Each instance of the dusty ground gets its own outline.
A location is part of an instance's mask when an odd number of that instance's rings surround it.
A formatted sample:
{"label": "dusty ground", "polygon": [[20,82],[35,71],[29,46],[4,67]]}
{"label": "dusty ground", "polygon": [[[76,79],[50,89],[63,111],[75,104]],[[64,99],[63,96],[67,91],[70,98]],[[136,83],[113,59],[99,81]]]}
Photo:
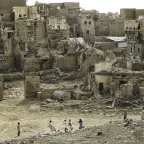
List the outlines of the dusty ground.
{"label": "dusty ground", "polygon": [[[42,139],[41,142],[37,138],[37,143],[44,143],[50,141],[54,141],[54,142],[58,141],[63,144],[65,143],[69,144],[70,143],[77,143],[81,144],[88,143],[99,143],[95,139],[98,129],[94,126],[99,126],[100,131],[104,131],[104,134],[109,133],[109,135],[106,135],[106,139],[110,139],[110,136],[113,140],[111,133],[114,132],[106,132],[111,128],[118,137],[112,141],[114,142],[107,142],[110,140],[104,140],[108,143],[111,144],[115,142],[120,138],[121,139],[127,135],[131,136],[131,132],[122,127],[118,128],[118,125],[108,123],[111,121],[114,123],[114,121],[122,121],[122,114],[120,110],[102,110],[98,109],[94,111],[90,112],[84,111],[67,111],[53,110],[45,108],[40,108],[39,102],[35,101],[29,101],[24,99],[23,94],[23,82],[15,82],[10,85],[8,85],[9,89],[5,91],[4,101],[0,102],[0,141],[16,139],[17,131],[17,122],[21,122],[21,135],[20,139],[25,138],[31,137],[38,134],[38,133],[42,134],[51,133],[49,127],[48,129],[48,124],[49,120],[52,120],[55,127],[62,132],[64,132],[64,128],[63,121],[65,119],[71,119],[74,127],[74,131],[78,129],[78,121],[80,117],[84,121],[84,125],[87,129],[79,135],[79,130],[73,134],[64,134],[56,136],[51,137],[51,136],[46,139]],[[136,120],[140,119],[140,110],[135,110],[129,109],[129,116]],[[78,101],[72,101],[68,103],[81,103]],[[134,137],[131,143],[136,142]],[[129,142],[131,140],[128,136]]]}

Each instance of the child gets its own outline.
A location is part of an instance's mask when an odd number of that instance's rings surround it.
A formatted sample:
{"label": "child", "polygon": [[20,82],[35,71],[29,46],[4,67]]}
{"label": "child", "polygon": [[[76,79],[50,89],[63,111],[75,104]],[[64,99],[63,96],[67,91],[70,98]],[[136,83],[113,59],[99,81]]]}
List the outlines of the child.
{"label": "child", "polygon": [[83,123],[83,122],[80,118],[78,124],[79,122],[79,129],[83,129],[84,128]]}
{"label": "child", "polygon": [[68,127],[69,126],[70,127],[70,131],[74,130],[73,129],[71,121],[71,119],[69,119]]}
{"label": "child", "polygon": [[65,132],[68,132],[67,125],[67,123],[65,119],[63,123],[65,126]]}
{"label": "child", "polygon": [[18,138],[20,135],[20,123],[19,121],[17,126],[18,134]]}

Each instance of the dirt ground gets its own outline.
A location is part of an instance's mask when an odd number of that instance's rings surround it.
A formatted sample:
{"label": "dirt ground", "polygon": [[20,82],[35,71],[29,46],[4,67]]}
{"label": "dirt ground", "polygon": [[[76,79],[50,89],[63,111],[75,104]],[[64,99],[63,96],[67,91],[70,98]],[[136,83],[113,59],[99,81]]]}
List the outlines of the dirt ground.
{"label": "dirt ground", "polygon": [[[126,130],[122,127],[118,128],[114,123],[116,121],[122,122],[122,111],[118,110],[105,110],[105,111],[98,109],[96,111],[90,112],[84,111],[86,112],[78,111],[54,110],[40,107],[40,102],[36,101],[29,101],[24,99],[24,95],[23,82],[19,81],[11,83],[5,84],[7,89],[4,93],[4,101],[0,102],[0,142],[7,140],[18,139],[23,139],[31,137],[36,135],[39,133],[40,135],[47,134],[47,133],[51,134],[50,128],[49,130],[48,125],[49,120],[51,120],[54,122],[52,124],[57,128],[55,129],[60,130],[60,132],[64,132],[64,125],[63,123],[64,119],[71,119],[75,131],[72,135],[71,133],[65,134],[60,134],[56,136],[51,136],[47,138],[49,140],[43,139],[39,142],[40,138],[38,138],[36,143],[43,143],[51,141],[62,143],[62,144],[67,143],[67,144],[72,143],[77,143],[81,144],[90,143],[96,143],[94,138],[96,135],[98,130],[111,134],[111,132],[106,131],[112,128],[117,135],[123,134],[111,142],[109,140],[105,140],[107,144],[111,144],[126,134],[131,134],[130,130]],[[136,120],[140,120],[140,110],[129,109],[129,114],[128,116]],[[85,128],[84,132],[78,130],[78,121],[80,118],[83,120]],[[21,136],[17,139],[17,124],[19,121],[21,124]],[[81,103],[76,101],[72,101],[68,103]],[[108,139],[112,138],[113,139],[111,135],[107,135]],[[113,124],[109,124],[111,120]],[[136,140],[134,137],[132,141]],[[79,133],[80,132],[80,136]]]}

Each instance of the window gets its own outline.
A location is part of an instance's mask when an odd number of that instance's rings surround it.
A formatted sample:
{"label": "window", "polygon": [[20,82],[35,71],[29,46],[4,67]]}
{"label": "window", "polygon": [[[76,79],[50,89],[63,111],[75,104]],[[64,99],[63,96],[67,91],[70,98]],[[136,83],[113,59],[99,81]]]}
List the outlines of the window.
{"label": "window", "polygon": [[138,48],[138,52],[140,52],[140,48]]}
{"label": "window", "polygon": [[87,22],[87,21],[85,21],[84,23],[86,26]]}
{"label": "window", "polygon": [[82,61],[84,62],[86,60],[86,56],[85,52],[82,56]]}
{"label": "window", "polygon": [[89,34],[89,30],[87,30],[87,34]]}
{"label": "window", "polygon": [[19,14],[19,18],[23,17],[21,16],[23,15]]}
{"label": "window", "polygon": [[89,21],[90,26],[91,25],[91,21]]}
{"label": "window", "polygon": [[10,32],[8,32],[8,38],[11,38],[12,37],[12,33]]}

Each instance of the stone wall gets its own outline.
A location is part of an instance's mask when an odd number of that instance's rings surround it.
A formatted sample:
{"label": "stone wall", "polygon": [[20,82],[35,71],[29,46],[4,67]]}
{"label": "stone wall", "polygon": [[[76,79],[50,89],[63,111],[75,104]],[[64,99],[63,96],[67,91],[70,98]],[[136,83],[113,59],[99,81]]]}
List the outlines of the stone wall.
{"label": "stone wall", "polygon": [[40,90],[40,77],[38,76],[26,76],[25,79],[25,97],[28,98],[37,98],[37,92],[41,91]]}
{"label": "stone wall", "polygon": [[27,43],[29,41],[34,41],[35,37],[34,39],[34,27],[35,21],[34,20],[30,20],[20,19],[16,21],[15,22],[15,31],[18,37],[19,37],[19,41],[21,41],[25,43]]}
{"label": "stone wall", "polygon": [[59,56],[57,62],[57,66],[62,70],[75,70],[77,68],[76,61],[76,56],[74,55],[67,55],[63,56]]}
{"label": "stone wall", "polygon": [[46,33],[46,26],[45,21],[41,21],[37,20],[35,23],[35,39],[37,42],[45,38],[46,38],[47,34]]}
{"label": "stone wall", "polygon": [[128,99],[132,97],[133,97],[133,92],[132,94],[133,89],[133,85],[129,83],[128,84],[124,84],[120,86],[120,88],[121,94],[123,98]]}
{"label": "stone wall", "polygon": [[94,42],[95,40],[95,27],[94,22],[91,16],[90,15],[84,16],[86,15],[81,15],[83,16],[80,16],[79,20],[80,18],[80,29],[81,27],[82,36],[86,42]]}
{"label": "stone wall", "polygon": [[109,92],[110,88],[111,76],[107,75],[96,74],[98,75],[95,76],[95,80],[96,84],[98,87],[99,89],[99,84],[102,83],[103,85],[103,91],[105,92]]}

